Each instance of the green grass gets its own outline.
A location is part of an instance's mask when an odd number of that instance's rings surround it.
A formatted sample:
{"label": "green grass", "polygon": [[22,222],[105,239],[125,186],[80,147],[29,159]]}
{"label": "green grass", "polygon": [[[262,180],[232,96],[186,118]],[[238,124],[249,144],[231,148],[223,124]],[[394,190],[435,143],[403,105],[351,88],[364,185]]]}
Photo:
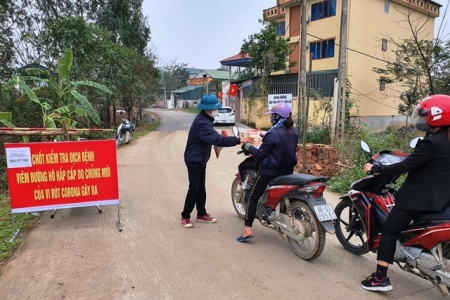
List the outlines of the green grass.
{"label": "green grass", "polygon": [[191,113],[197,114],[201,111],[200,110],[196,108],[188,108],[184,110]]}
{"label": "green grass", "polygon": [[143,122],[138,124],[133,135],[133,139],[137,139],[153,131],[160,125],[160,120],[158,116],[156,121],[148,122]]}

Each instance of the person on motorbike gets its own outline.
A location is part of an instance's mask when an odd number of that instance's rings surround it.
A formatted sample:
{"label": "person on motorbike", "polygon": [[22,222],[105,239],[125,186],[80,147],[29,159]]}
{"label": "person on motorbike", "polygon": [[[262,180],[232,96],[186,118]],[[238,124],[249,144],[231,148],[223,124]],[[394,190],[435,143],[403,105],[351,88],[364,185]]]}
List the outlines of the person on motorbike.
{"label": "person on motorbike", "polygon": [[398,175],[404,173],[408,174],[403,184],[396,194],[395,205],[388,216],[382,227],[380,244],[377,255],[377,267],[375,272],[360,283],[363,288],[372,291],[389,291],[393,288],[387,275],[388,266],[393,263],[397,240],[401,233],[413,219],[424,213],[437,212],[442,211],[450,202],[450,185],[448,181],[450,176],[450,96],[444,95],[432,95],[418,104],[411,117],[411,121],[415,122],[415,126],[418,130],[426,132],[425,138],[418,142],[412,154],[402,161],[391,165],[373,165],[369,163],[365,164],[364,170],[373,174]]}
{"label": "person on motorbike", "polygon": [[230,147],[238,145],[241,143],[249,143],[255,140],[251,137],[225,137],[219,134],[213,127],[213,122],[218,113],[218,109],[222,107],[217,98],[213,95],[204,95],[197,107],[200,111],[195,118],[190,128],[184,155],[185,162],[188,172],[189,186],[181,216],[181,225],[186,228],[191,228],[190,216],[195,206],[197,210],[197,221],[202,221],[212,223],[218,222],[206,212],[206,190],[205,186],[206,166],[211,154],[211,149],[213,145],[223,147]]}
{"label": "person on motorbike", "polygon": [[259,162],[258,174],[253,186],[249,199],[248,207],[247,207],[243,234],[236,239],[240,242],[253,238],[252,229],[252,225],[256,214],[258,201],[266,189],[268,184],[273,178],[278,176],[292,174],[297,163],[297,158],[296,154],[298,139],[298,132],[294,125],[292,117],[292,109],[289,104],[282,102],[274,105],[271,110],[266,113],[266,115],[271,115],[271,122],[272,126],[263,137],[262,143],[258,149],[248,142],[244,146],[245,150],[249,151]]}

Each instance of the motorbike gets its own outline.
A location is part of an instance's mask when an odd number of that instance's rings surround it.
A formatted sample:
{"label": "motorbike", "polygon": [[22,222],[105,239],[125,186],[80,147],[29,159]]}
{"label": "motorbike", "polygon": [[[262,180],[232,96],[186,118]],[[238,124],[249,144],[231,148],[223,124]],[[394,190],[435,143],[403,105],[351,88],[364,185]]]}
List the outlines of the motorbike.
{"label": "motorbike", "polygon": [[[343,247],[348,251],[356,255],[361,255],[371,251],[376,253],[380,242],[382,225],[395,203],[395,196],[396,190],[393,186],[399,176],[368,174],[367,176],[352,183],[347,194],[343,195],[335,208],[337,218],[335,222],[336,236]],[[446,207],[442,212],[421,215],[410,223],[407,229],[403,231],[397,241],[394,262],[403,270],[418,276],[431,282],[444,297],[450,290],[450,207]],[[369,146],[361,140],[361,148],[371,156],[368,162],[377,165],[386,165],[402,161],[407,157],[407,153],[384,150],[372,155]],[[414,148],[418,139],[414,139],[409,146]],[[447,288],[445,293],[442,287],[442,283]]]}
{"label": "motorbike", "polygon": [[[320,256],[324,249],[326,237],[325,232],[334,234],[334,228],[333,221],[336,217],[332,206],[326,202],[323,193],[326,187],[324,183],[327,179],[326,177],[318,177],[307,174],[292,174],[276,177],[270,181],[264,193],[260,198],[258,202],[256,217],[264,227],[274,230],[285,240],[286,236],[290,246],[296,255],[305,260],[310,261]],[[251,191],[257,176],[258,168],[258,161],[249,154],[243,147],[237,154],[243,154],[247,157],[240,163],[231,187],[232,204],[237,214],[241,219],[245,219]],[[233,127],[234,136],[240,136],[237,127]]]}
{"label": "motorbike", "polygon": [[122,119],[122,121],[117,130],[116,137],[116,145],[117,147],[123,144],[127,144],[130,143],[135,129],[135,124],[131,123],[128,119]]}

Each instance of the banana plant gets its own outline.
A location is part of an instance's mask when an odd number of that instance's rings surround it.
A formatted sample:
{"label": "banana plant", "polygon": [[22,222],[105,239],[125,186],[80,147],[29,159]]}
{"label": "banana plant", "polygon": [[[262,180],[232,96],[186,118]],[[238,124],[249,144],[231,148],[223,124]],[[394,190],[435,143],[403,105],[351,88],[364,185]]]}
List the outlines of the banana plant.
{"label": "banana plant", "polygon": [[[92,81],[71,81],[70,77],[70,73],[73,61],[73,54],[71,49],[68,49],[58,61],[58,72],[56,76],[47,70],[35,69],[29,69],[28,72],[35,76],[22,76],[12,75],[12,80],[6,83],[4,87],[10,87],[17,86],[24,91],[30,100],[38,104],[41,108],[43,124],[45,128],[56,128],[56,123],[64,124],[64,122],[70,127],[74,128],[77,123],[74,118],[76,116],[82,117],[87,116],[95,123],[99,125],[100,121],[99,114],[85,96],[81,94],[78,90],[81,86],[85,86],[97,89],[105,93],[112,94],[111,90],[105,86]],[[35,91],[43,88],[47,88],[56,95],[56,99],[49,99],[37,96]],[[38,88],[32,88],[26,84],[26,80],[40,83]]]}

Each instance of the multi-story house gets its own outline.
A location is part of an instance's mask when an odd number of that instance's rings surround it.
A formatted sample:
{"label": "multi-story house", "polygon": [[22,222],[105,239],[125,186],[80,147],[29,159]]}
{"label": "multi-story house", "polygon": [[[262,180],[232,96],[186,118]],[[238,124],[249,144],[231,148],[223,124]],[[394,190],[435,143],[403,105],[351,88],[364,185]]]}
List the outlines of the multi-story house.
{"label": "multi-story house", "polygon": [[[413,36],[405,17],[410,14],[410,19],[423,26],[421,38],[431,40],[434,36],[435,19],[439,16],[441,5],[431,0],[348,0],[349,4],[348,11],[347,55],[346,68],[347,77],[351,85],[351,98],[356,100],[357,106],[352,113],[361,117],[365,122],[375,128],[389,125],[393,122],[399,122],[404,121],[405,117],[399,116],[398,109],[402,87],[398,85],[384,84],[383,79],[380,75],[373,72],[372,68],[385,68],[387,63],[394,61],[395,44],[392,40],[399,42]],[[305,0],[307,5],[307,63],[310,59],[310,53],[313,53],[312,64],[312,74],[326,74],[337,75],[341,29],[341,20],[342,0]],[[265,18],[275,20],[279,23],[278,34],[290,38],[292,50],[290,61],[299,61],[301,14],[301,0],[276,0],[276,6],[263,10]],[[328,79],[321,83],[317,82],[313,83],[313,87],[323,89],[324,95],[329,96],[333,92]],[[293,74],[299,72],[299,62],[290,70]]]}

